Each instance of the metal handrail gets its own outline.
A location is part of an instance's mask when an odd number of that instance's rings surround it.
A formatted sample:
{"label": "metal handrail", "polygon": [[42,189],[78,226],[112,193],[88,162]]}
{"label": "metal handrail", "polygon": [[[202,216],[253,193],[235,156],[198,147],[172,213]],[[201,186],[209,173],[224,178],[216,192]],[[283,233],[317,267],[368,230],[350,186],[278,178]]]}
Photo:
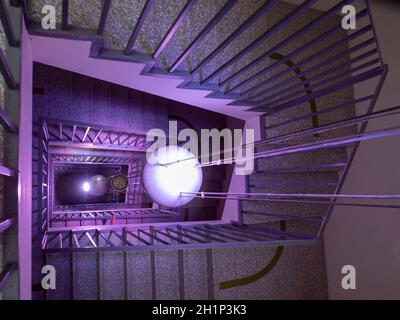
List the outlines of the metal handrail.
{"label": "metal handrail", "polygon": [[7,284],[13,273],[13,272],[17,270],[17,264],[15,263],[10,263],[5,266],[0,274],[0,292],[2,292]]}

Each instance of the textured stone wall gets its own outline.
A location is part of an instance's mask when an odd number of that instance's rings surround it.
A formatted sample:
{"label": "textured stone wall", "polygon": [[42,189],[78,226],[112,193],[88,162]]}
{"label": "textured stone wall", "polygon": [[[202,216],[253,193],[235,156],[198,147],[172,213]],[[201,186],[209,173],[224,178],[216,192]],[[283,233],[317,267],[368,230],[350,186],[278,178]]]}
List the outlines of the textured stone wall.
{"label": "textured stone wall", "polygon": [[178,114],[185,118],[199,128],[215,127],[221,129],[226,127],[225,116],[178,102],[128,88],[68,71],[36,63],[34,67],[34,88],[41,89],[41,93],[33,94],[34,119],[40,116],[49,117],[107,126],[117,127],[123,130],[145,133],[151,128],[160,128],[167,132],[169,114]]}

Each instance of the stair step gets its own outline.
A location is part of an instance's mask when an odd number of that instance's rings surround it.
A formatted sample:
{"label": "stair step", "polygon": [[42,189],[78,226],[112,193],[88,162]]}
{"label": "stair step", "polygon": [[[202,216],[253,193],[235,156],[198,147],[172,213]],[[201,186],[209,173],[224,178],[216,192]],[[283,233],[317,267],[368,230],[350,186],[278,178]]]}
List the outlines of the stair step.
{"label": "stair step", "polygon": [[277,202],[259,201],[241,201],[243,211],[256,212],[271,212],[279,214],[302,215],[306,216],[313,215],[320,215],[325,214],[328,207],[328,205],[324,204],[298,203]]}
{"label": "stair step", "polygon": [[92,253],[94,252],[86,253],[79,252],[77,253],[73,253],[73,300],[98,300],[100,296],[100,291],[99,280],[98,276],[99,272],[98,253]]}
{"label": "stair step", "polygon": [[294,189],[297,190],[302,190],[308,188],[312,188],[317,190],[317,188],[330,187],[336,187],[338,183],[334,182],[309,182],[289,183],[285,183],[277,184],[266,182],[262,183],[256,182],[258,183],[250,183],[249,186],[251,187],[262,188],[266,188],[269,190],[277,190],[275,191],[288,190]]}
{"label": "stair step", "polygon": [[56,290],[46,290],[46,299],[51,300],[68,300],[72,298],[72,294],[73,290],[72,285],[72,271],[71,267],[72,263],[72,254],[57,253],[53,254],[46,254],[46,263],[54,267],[56,271]]}
{"label": "stair step", "polygon": [[127,291],[126,296],[128,300],[149,300],[153,299],[153,285],[155,289],[155,284],[152,278],[152,272],[151,256],[153,253],[149,252],[131,251],[127,251],[126,255],[126,285]]}
{"label": "stair step", "polygon": [[[352,126],[340,128],[336,130],[331,130],[323,132],[318,133],[318,136],[311,134],[300,137],[296,137],[289,140],[287,140],[294,143],[298,143],[301,141],[305,142],[318,141],[328,139],[336,138],[344,135],[344,133],[349,134],[355,134],[357,131],[357,126]],[[267,136],[270,138],[292,133],[304,130],[312,129],[311,118],[273,128],[271,128],[266,130]],[[323,119],[325,120],[319,118],[319,126],[326,124],[332,123],[332,119]]]}
{"label": "stair step", "polygon": [[285,173],[277,174],[259,173],[251,175],[249,181],[250,185],[257,186],[264,186],[289,187],[292,185],[301,187],[301,185],[307,186],[308,185],[323,186],[336,185],[338,180],[337,172],[313,172],[303,173]]}
{"label": "stair step", "polygon": [[99,255],[99,272],[100,300],[124,300],[126,296],[126,291],[125,282],[126,284],[125,253],[123,252],[100,252]]}
{"label": "stair step", "polygon": [[257,193],[294,193],[292,194],[299,193],[326,193],[328,194],[334,192],[336,184],[330,184],[330,183],[323,185],[315,184],[311,183],[309,184],[301,184],[295,185],[295,184],[284,186],[286,185],[275,186],[277,185],[267,186],[250,186],[250,192]]}
{"label": "stair step", "polygon": [[48,264],[54,265],[57,271],[62,270],[62,276],[57,276],[57,290],[48,290],[47,299],[52,299],[107,300],[171,299],[209,299],[208,267],[205,250],[181,250],[179,251],[158,251],[154,252],[120,251],[93,253],[74,253],[70,255],[52,253],[48,255]]}
{"label": "stair step", "polygon": [[184,268],[184,300],[204,300],[209,299],[208,293],[209,289],[208,285],[208,269],[206,257],[207,253],[207,250],[185,250],[181,253],[183,254]]}
{"label": "stair step", "polygon": [[258,215],[267,217],[271,220],[287,220],[285,221],[291,220],[302,221],[317,222],[321,222],[323,216],[319,215],[301,216],[297,215],[293,215],[281,214],[266,212],[243,211],[242,211],[243,214],[248,215]]}
{"label": "stair step", "polygon": [[259,173],[264,174],[272,174],[293,173],[314,172],[335,171],[342,170],[346,166],[346,162],[339,162],[337,163],[332,163],[320,164],[290,167],[285,167],[274,169],[264,170],[260,170],[255,173],[257,174]]}
{"label": "stair step", "polygon": [[180,268],[178,260],[179,251],[162,251],[158,252],[155,252],[155,272],[156,294],[156,298],[160,300],[174,300],[181,299],[182,293],[180,289],[180,282],[183,276],[183,270]]}
{"label": "stair step", "polygon": [[347,162],[347,153],[346,148],[333,148],[331,149],[317,150],[277,156],[266,158],[262,158],[257,160],[258,170],[262,171],[267,170],[273,170],[278,169],[284,167],[292,167],[315,166],[326,165],[334,163],[343,163]]}

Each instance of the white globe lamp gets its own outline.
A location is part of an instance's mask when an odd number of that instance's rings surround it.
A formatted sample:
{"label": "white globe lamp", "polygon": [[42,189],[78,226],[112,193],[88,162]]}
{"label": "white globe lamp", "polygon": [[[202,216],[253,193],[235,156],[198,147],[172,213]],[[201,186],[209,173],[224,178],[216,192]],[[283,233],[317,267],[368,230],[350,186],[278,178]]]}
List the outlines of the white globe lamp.
{"label": "white globe lamp", "polygon": [[175,146],[166,146],[158,149],[147,158],[147,162],[144,168],[143,175],[143,181],[146,191],[153,200],[160,205],[171,208],[183,206],[191,201],[195,197],[191,196],[182,196],[180,192],[198,192],[201,186],[203,177],[202,171],[197,158],[191,152],[184,148]]}

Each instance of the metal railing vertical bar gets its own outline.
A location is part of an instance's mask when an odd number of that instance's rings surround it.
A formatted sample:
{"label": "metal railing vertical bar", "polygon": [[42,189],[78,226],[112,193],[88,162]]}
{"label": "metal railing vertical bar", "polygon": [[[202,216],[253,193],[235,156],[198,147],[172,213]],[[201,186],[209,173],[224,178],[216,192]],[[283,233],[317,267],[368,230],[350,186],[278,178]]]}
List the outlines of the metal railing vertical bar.
{"label": "metal railing vertical bar", "polygon": [[68,30],[69,26],[68,24],[69,6],[69,0],[62,0],[62,15],[61,20],[62,18],[61,27],[62,25],[62,30]]}
{"label": "metal railing vertical bar", "polygon": [[125,247],[126,246],[135,246],[125,238],[120,235],[116,232],[115,231],[111,231],[111,235],[112,234],[116,237],[121,240]]}
{"label": "metal railing vertical bar", "polygon": [[76,248],[80,248],[80,244],[78,238],[77,240],[76,234],[72,233],[73,242]]}
{"label": "metal railing vertical bar", "polygon": [[[394,136],[400,134],[400,126],[396,126],[394,127],[372,131],[365,133],[361,133],[350,135],[343,137],[330,139],[314,142],[298,145],[290,147],[281,148],[269,151],[261,152],[253,154],[255,159],[278,156],[283,155],[300,152],[305,152],[315,150],[340,146],[347,145],[358,142],[368,140],[385,137]],[[207,166],[211,164],[202,164],[201,166]]]}
{"label": "metal railing vertical bar", "polygon": [[160,238],[155,235],[155,231],[154,228],[148,232],[142,229],[138,229],[138,233],[142,233],[149,237],[152,240],[157,241],[165,245],[170,245],[170,243]]}
{"label": "metal railing vertical bar", "polygon": [[[354,146],[352,150],[346,165],[339,179],[339,182],[335,191],[335,195],[336,194],[340,193],[343,187],[345,181],[358,150],[360,143],[361,142],[357,142]],[[388,66],[384,64],[383,66],[384,70],[380,78],[377,86],[374,92],[373,98],[370,103],[370,104],[366,113],[367,115],[372,114],[379,96],[388,73]],[[336,204],[336,200],[332,199],[333,203],[329,207],[325,216],[321,224],[321,226],[318,232],[318,237],[320,237],[325,229],[328,221],[331,215]],[[364,122],[360,127],[359,132],[360,134],[364,133],[367,127],[368,122]]]}
{"label": "metal railing vertical bar", "polygon": [[193,227],[193,229],[205,232],[206,233],[210,233],[217,236],[227,239],[240,242],[247,241],[245,240],[240,238],[232,237],[231,235],[227,235],[214,229],[209,227],[205,225],[204,227],[199,227],[197,226]]}
{"label": "metal railing vertical bar", "polygon": [[343,108],[350,107],[360,103],[362,103],[370,100],[374,97],[371,95],[372,96],[368,96],[354,100],[349,101],[341,104],[330,107],[328,107],[314,113],[306,114],[300,117],[295,117],[279,123],[265,127],[265,129],[273,129],[282,126],[305,119],[309,118],[313,115],[319,115],[331,112],[342,109]]}
{"label": "metal railing vertical bar", "polygon": [[268,217],[275,218],[278,220],[286,220],[284,221],[293,220],[314,222],[316,222],[320,223],[322,219],[323,218],[319,215],[315,216],[298,216],[294,215],[280,214],[265,212],[264,212],[245,211],[244,214],[255,215],[259,215]]}
{"label": "metal railing vertical bar", "polygon": [[77,127],[77,125],[73,125],[72,131],[71,142],[73,142],[75,138]]}
{"label": "metal railing vertical bar", "polygon": [[114,243],[111,242],[108,238],[103,235],[103,233],[98,230],[97,231],[97,235],[98,235],[111,247],[115,247]]}
{"label": "metal railing vertical bar", "polygon": [[95,143],[96,141],[97,140],[98,140],[101,133],[102,133],[102,129],[99,129],[95,136],[94,137],[92,142]]}
{"label": "metal railing vertical bar", "polygon": [[[349,79],[354,73],[375,65],[379,62],[379,57],[368,62],[362,64],[354,68],[335,75],[326,79],[309,85],[309,89],[313,90],[319,87],[330,84],[334,81],[339,79],[345,76],[348,76],[344,79]],[[303,90],[299,90],[292,92],[292,90],[297,88],[290,89],[280,92],[280,94],[289,93],[283,97],[279,97],[271,101],[267,98],[263,98],[262,100],[256,101],[263,105],[263,107],[270,107],[278,103],[282,103],[284,101],[288,99],[296,96],[303,93]],[[319,77],[316,76],[312,79],[307,80],[307,82],[314,80]]]}
{"label": "metal railing vertical bar", "polygon": [[270,115],[293,107],[307,101],[338,91],[350,85],[353,85],[373,78],[381,75],[383,71],[383,67],[378,67],[371,70],[362,73],[350,79],[348,79],[314,92],[313,93],[290,101],[279,105],[273,108],[266,108],[263,106],[258,106],[250,109],[253,111],[269,111],[265,113]]}
{"label": "metal railing vertical bar", "polygon": [[63,247],[63,237],[61,233],[58,234],[59,244],[59,248],[62,249]]}
{"label": "metal railing vertical bar", "polygon": [[372,31],[375,39],[376,39],[376,44],[379,54],[381,64],[384,65],[381,48],[379,43],[377,35],[376,30],[374,23],[374,19],[371,13],[371,9],[370,0],[364,0],[365,2],[368,13],[369,20],[372,27]]}
{"label": "metal railing vertical bar", "polygon": [[43,237],[41,242],[41,246],[42,250],[46,249],[48,244],[48,237],[49,237],[48,233],[45,233]]}
{"label": "metal railing vertical bar", "polygon": [[[376,54],[378,49],[374,49],[365,53],[350,60],[337,65],[330,68],[307,79],[304,83],[311,84],[312,81],[322,78],[332,73],[341,68],[346,67],[365,59]],[[262,100],[257,100],[257,102],[270,101],[270,99],[277,97],[284,93],[288,93],[293,90],[303,85],[303,83],[298,83],[293,85],[276,92],[272,94],[262,97]],[[337,75],[337,77],[347,74],[351,72],[354,72],[371,65],[366,63],[363,67],[359,66],[351,70],[349,70],[341,74]],[[372,63],[374,60],[374,63],[378,63],[380,59],[375,59],[367,63]],[[314,88],[318,84],[313,84],[313,87],[310,89]],[[331,77],[329,81],[333,80]]]}
{"label": "metal railing vertical bar", "polygon": [[88,136],[89,132],[91,128],[92,127],[87,127],[84,134],[82,140],[82,142],[83,144]]}
{"label": "metal railing vertical bar", "polygon": [[[251,229],[251,231],[250,232],[255,235],[259,235],[265,237],[270,240],[280,240],[281,238],[280,236],[273,234],[268,234],[257,229]],[[237,222],[233,223],[232,224],[230,227],[232,229],[239,230],[237,231],[248,232],[243,230],[246,229],[247,229],[248,225],[241,223],[235,223]]]}
{"label": "metal railing vertical bar", "polygon": [[97,248],[98,246],[92,237],[88,232],[85,232],[84,234],[88,239],[91,244],[94,248]]}
{"label": "metal railing vertical bar", "polygon": [[274,235],[291,240],[303,240],[312,239],[315,237],[314,236],[296,232],[283,231],[281,230],[264,227],[260,227],[253,225],[248,225],[245,227],[251,231],[253,231],[252,230]]}
{"label": "metal railing vertical bar", "polygon": [[246,232],[242,230],[241,231],[237,230],[233,230],[228,227],[222,226],[217,227],[219,228],[211,227],[209,228],[212,229],[219,231],[218,232],[224,233],[228,233],[228,235],[231,235],[245,238],[248,242],[249,238],[250,240],[259,241],[264,241],[267,239],[265,238],[257,237],[257,236],[250,233]]}
{"label": "metal railing vertical bar", "polygon": [[5,55],[4,54],[2,49],[0,47],[0,73],[1,73],[6,84],[9,89],[14,90],[16,90],[20,87],[15,79],[9,64]]}
{"label": "metal railing vertical bar", "polygon": [[[268,66],[262,70],[253,75],[246,80],[234,86],[224,93],[228,93],[241,87],[247,83],[249,83],[254,80],[255,80],[268,72],[281,65],[290,59],[290,58],[307,49],[311,45],[318,44],[319,40],[318,42],[313,40],[308,43],[302,47],[294,51],[293,51],[284,58]],[[313,54],[296,65],[298,67],[306,61],[309,62],[315,59],[328,52],[332,49],[337,47],[341,42],[347,42],[343,39],[319,51],[318,54]],[[371,26],[367,26],[348,36],[347,37],[348,39],[352,38],[356,38],[363,34],[372,30]],[[271,82],[274,77],[265,80],[256,85],[246,92],[255,90],[263,85],[268,82]],[[341,30],[340,26],[330,30],[332,31],[334,30],[338,32]],[[326,35],[332,36],[333,34],[328,32]]]}
{"label": "metal railing vertical bar", "polygon": [[136,239],[145,244],[148,246],[152,245],[151,244],[151,242],[149,242],[146,240],[142,238],[138,235],[134,234],[134,233],[127,230],[125,230],[126,234],[131,236]]}
{"label": "metal railing vertical bar", "polygon": [[63,138],[63,126],[61,122],[59,124],[59,139],[62,140]]}
{"label": "metal railing vertical bar", "polygon": [[193,228],[187,228],[183,227],[182,229],[185,233],[186,232],[194,234],[198,236],[204,237],[206,236],[206,240],[208,244],[210,242],[207,240],[213,240],[218,242],[222,242],[225,243],[226,241],[226,240],[214,237],[210,235],[205,235],[203,232],[199,232],[199,231]]}
{"label": "metal railing vertical bar", "polygon": [[195,67],[191,73],[192,75],[197,73],[201,68],[213,59],[223,50],[229,45],[245,31],[272,8],[279,0],[268,0],[260,7],[243,23],[234,31],[215,49]]}
{"label": "metal railing vertical bar", "polygon": [[163,231],[156,229],[155,228],[155,232],[160,234],[171,239],[176,241],[181,244],[188,244],[188,242],[183,240],[178,237],[173,236]]}
{"label": "metal railing vertical bar", "polygon": [[184,233],[182,231],[185,229],[181,228],[180,227],[180,232],[171,228],[166,228],[165,230],[169,232],[172,232],[176,234],[181,237],[184,237],[197,242],[202,243],[207,243],[203,240]]}
{"label": "metal railing vertical bar", "polygon": [[17,269],[18,267],[16,263],[10,263],[5,266],[0,274],[0,292],[2,292],[5,288],[12,275]]}
{"label": "metal railing vertical bar", "polygon": [[[314,128],[305,129],[290,133],[285,134],[271,138],[267,138],[256,143],[255,146],[260,146],[280,142],[288,140],[292,138],[298,137],[302,137],[307,135],[311,135],[341,128],[353,125],[361,122],[365,122],[380,118],[382,117],[395,115],[399,112],[399,107],[393,107],[381,111],[373,112],[358,116],[348,119],[341,120],[324,125]],[[371,100],[371,96],[364,100]],[[363,100],[365,98],[359,98]],[[358,99],[354,101],[359,101]]]}
{"label": "metal railing vertical bar", "polygon": [[[257,241],[275,240],[279,238],[275,237],[273,237],[260,233],[255,232],[251,232],[250,234],[241,228],[237,227],[233,227],[232,225],[228,226],[226,225],[222,225],[221,228],[230,230],[236,234],[236,233],[240,233],[245,234],[248,238],[255,237],[254,239]],[[241,222],[238,223],[242,224]]]}

